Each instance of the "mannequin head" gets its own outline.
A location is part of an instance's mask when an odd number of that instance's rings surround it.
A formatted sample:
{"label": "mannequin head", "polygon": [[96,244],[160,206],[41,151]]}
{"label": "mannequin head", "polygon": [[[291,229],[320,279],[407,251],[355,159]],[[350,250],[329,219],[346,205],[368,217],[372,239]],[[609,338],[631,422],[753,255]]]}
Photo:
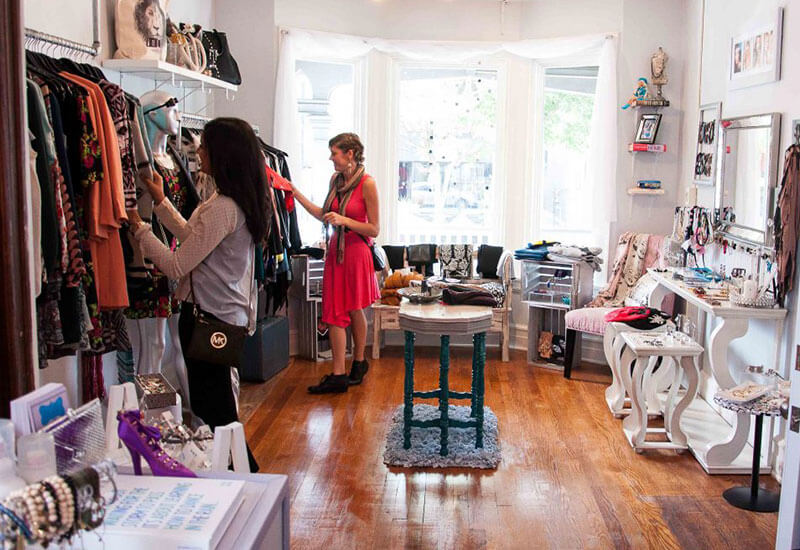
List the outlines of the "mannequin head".
{"label": "mannequin head", "polygon": [[169,101],[174,99],[172,95],[164,91],[158,90],[154,90],[141,96],[140,101],[143,109],[145,121],[148,128],[148,134],[152,143],[158,133],[172,136],[176,136],[179,132],[180,120],[180,115],[177,105],[177,101],[171,105],[167,105]]}

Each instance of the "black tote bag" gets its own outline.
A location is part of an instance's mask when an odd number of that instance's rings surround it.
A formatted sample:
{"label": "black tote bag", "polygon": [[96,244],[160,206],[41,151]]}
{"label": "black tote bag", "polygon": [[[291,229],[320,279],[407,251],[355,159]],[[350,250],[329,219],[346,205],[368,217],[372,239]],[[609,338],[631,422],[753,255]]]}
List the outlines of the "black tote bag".
{"label": "black tote bag", "polygon": [[230,51],[225,33],[215,30],[203,30],[201,38],[201,41],[206,52],[207,64],[206,69],[204,73],[211,77],[216,78],[235,85],[239,85],[242,81],[240,72],[236,61],[233,57]]}

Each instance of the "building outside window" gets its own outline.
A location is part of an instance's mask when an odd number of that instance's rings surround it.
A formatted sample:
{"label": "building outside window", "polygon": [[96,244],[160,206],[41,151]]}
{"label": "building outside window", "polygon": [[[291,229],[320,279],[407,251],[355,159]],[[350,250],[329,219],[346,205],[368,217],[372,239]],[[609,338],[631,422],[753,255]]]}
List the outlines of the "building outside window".
{"label": "building outside window", "polygon": [[[295,78],[298,109],[301,120],[300,134],[302,174],[292,174],[294,180],[306,196],[315,204],[321,206],[326,198],[333,169],[328,144],[329,139],[342,132],[356,132],[355,101],[355,88],[356,66],[352,63],[335,63],[297,60]],[[304,244],[315,243],[323,237],[322,224],[300,207],[297,211],[300,231]]]}

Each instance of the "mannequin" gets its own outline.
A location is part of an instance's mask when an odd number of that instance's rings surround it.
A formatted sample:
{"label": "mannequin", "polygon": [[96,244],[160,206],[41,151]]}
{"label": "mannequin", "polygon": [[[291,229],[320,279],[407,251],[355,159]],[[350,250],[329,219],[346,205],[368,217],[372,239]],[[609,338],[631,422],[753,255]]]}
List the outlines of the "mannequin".
{"label": "mannequin", "polygon": [[[126,311],[128,331],[132,342],[134,367],[137,373],[162,373],[182,394],[184,407],[189,407],[188,383],[178,336],[177,314],[179,305],[174,297],[175,281],[170,281],[145,259],[133,241],[128,240],[131,260],[128,265],[128,277],[129,293],[133,294],[131,305]],[[157,90],[143,95],[140,99],[144,115],[146,130],[153,154],[154,168],[164,181],[165,193],[187,219],[197,204],[196,196],[189,173],[182,164],[175,150],[168,146],[168,137],[178,135],[180,128],[180,115],[176,99],[166,92]],[[143,180],[137,179],[138,210],[141,217],[153,225],[154,231],[165,244],[174,247],[179,244],[176,238],[161,227],[153,213],[153,201]]]}

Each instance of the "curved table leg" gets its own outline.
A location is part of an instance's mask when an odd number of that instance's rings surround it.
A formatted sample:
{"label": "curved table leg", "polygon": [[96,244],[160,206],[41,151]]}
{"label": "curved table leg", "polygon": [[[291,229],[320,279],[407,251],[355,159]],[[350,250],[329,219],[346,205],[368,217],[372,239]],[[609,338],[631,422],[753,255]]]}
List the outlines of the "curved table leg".
{"label": "curved table leg", "polygon": [[[631,443],[635,448],[640,444],[640,440],[644,439],[643,434],[647,424],[647,416],[646,405],[644,402],[644,396],[641,390],[641,382],[642,372],[648,362],[645,358],[636,358],[633,352],[627,347],[623,353],[621,364],[619,365],[625,381],[626,389],[630,395],[631,403],[631,412],[623,421],[623,427],[625,431],[631,433]],[[635,365],[631,375],[630,367],[633,362]]]}
{"label": "curved table leg", "polygon": [[696,357],[682,357],[680,360],[680,368],[676,365],[675,385],[680,385],[680,377],[681,370],[686,374],[688,383],[687,390],[685,394],[677,404],[671,413],[668,422],[665,411],[665,427],[671,441],[676,444],[685,446],[687,443],[687,439],[680,425],[681,416],[685,410],[691,403],[696,396],[699,383],[699,370]]}
{"label": "curved table leg", "polygon": [[616,329],[609,326],[605,334],[613,331],[611,346],[611,352],[609,362],[612,374],[612,383],[605,391],[605,395],[607,403],[611,411],[615,415],[621,415],[623,412],[626,394],[624,379],[622,375],[621,362],[622,351],[624,344],[623,339],[618,337],[619,332]]}
{"label": "curved table leg", "polygon": [[413,396],[414,370],[414,344],[415,336],[413,332],[409,331],[405,331],[404,362],[405,367],[404,390],[404,408],[403,413],[404,422],[403,429],[404,441],[403,445],[404,449],[409,449],[411,445],[410,439],[411,433],[411,422],[413,415]]}
{"label": "curved table leg", "polygon": [[[710,337],[710,350],[709,359],[713,376],[721,389],[730,389],[736,385],[729,369],[728,358],[728,348],[731,341],[745,335],[748,328],[748,320],[737,318],[722,318],[721,323],[715,328]],[[726,441],[710,445],[706,453],[706,462],[709,467],[729,465],[739,455],[746,444],[749,432],[750,416],[746,414],[738,414],[734,420],[734,428],[733,432]]]}
{"label": "curved table leg", "polygon": [[[672,380],[664,405],[663,415],[665,428],[669,431],[669,427],[674,409],[673,405],[682,379],[682,371],[678,364],[674,366]],[[664,357],[662,361],[662,368],[668,360],[672,364],[680,360],[680,358]]]}

